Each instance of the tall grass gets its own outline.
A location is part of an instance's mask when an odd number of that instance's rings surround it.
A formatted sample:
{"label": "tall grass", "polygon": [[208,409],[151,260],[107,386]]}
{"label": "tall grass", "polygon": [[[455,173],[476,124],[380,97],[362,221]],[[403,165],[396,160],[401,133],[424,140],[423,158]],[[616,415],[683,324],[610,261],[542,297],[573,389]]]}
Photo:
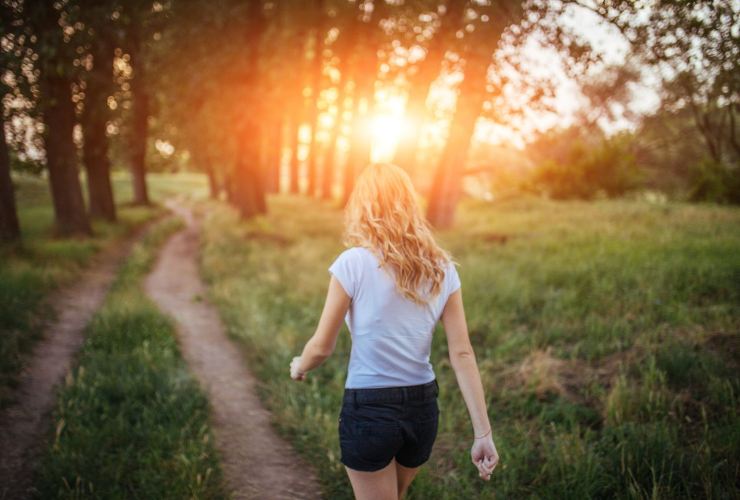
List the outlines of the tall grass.
{"label": "tall grass", "polygon": [[35,482],[38,498],[227,498],[221,486],[221,473],[208,422],[208,402],[180,356],[173,325],[142,293],[141,283],[165,237],[178,228],[180,223],[169,219],[158,224],[134,250],[122,269],[103,308],[97,313],[87,331],[87,339],[79,355],[78,363],[61,390],[48,440],[49,445]]}
{"label": "tall grass", "polygon": [[[654,204],[642,201],[552,202],[532,198],[490,203],[466,200],[459,209],[456,229],[438,234],[438,240],[458,259],[469,330],[481,370],[501,464],[489,483],[479,480],[469,458],[472,431],[466,409],[448,360],[444,332],[439,324],[434,334],[432,360],[441,388],[439,433],[431,459],[410,489],[410,498],[736,498],[740,464],[740,421],[737,415],[740,303],[740,211],[708,205]],[[351,488],[338,458],[337,423],[350,346],[349,334],[344,326],[334,355],[300,385],[287,377],[287,365],[315,330],[329,281],[328,266],[340,252],[341,212],[315,201],[282,195],[270,197],[270,214],[243,223],[232,210],[216,203],[206,224],[201,267],[232,336],[243,342],[251,366],[261,380],[260,394],[275,413],[280,430],[318,467],[328,498],[351,498]]]}

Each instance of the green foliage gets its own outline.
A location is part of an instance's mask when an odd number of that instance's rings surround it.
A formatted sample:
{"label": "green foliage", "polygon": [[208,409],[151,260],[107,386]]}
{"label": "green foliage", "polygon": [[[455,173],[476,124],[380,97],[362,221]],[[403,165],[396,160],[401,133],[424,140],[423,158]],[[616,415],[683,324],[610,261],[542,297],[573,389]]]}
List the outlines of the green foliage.
{"label": "green foliage", "polygon": [[691,184],[689,194],[689,199],[693,201],[708,201],[724,203],[740,204],[740,172],[737,167],[731,168],[724,164],[713,160],[709,158],[705,158],[693,167],[691,174]]}
{"label": "green foliage", "polygon": [[180,356],[172,322],[160,313],[141,293],[140,283],[155,258],[157,249],[167,236],[179,228],[181,222],[169,219],[157,225],[136,248],[122,269],[104,306],[96,315],[88,329],[88,337],[79,357],[79,364],[67,380],[54,413],[54,424],[50,434],[50,446],[43,459],[35,485],[38,498],[188,498],[227,498],[221,486],[221,474],[208,421],[208,402]]}
{"label": "green foliage", "polygon": [[[434,334],[431,359],[440,384],[440,428],[433,454],[411,487],[408,498],[734,498],[740,453],[737,360],[740,293],[740,237],[735,230],[740,216],[736,208],[608,199],[596,202],[520,199],[493,203],[465,200],[455,230],[438,234],[438,239],[459,260],[467,320],[486,392],[495,438],[502,461],[489,484],[478,479],[470,462],[471,428],[466,408],[447,358],[446,343],[441,326]],[[329,278],[326,268],[340,251],[341,212],[309,200],[278,196],[271,199],[271,214],[241,224],[235,212],[216,204],[205,228],[201,266],[232,336],[243,343],[249,364],[261,380],[261,396],[274,412],[279,428],[318,469],[328,498],[352,498],[351,487],[339,459],[336,425],[351,343],[344,326],[334,354],[302,383],[290,381],[285,368],[316,329]]]}
{"label": "green foliage", "polygon": [[576,138],[566,146],[562,159],[546,159],[533,171],[531,182],[536,189],[554,199],[566,199],[573,198],[590,199],[600,197],[615,197],[623,195],[629,191],[640,186],[643,180],[643,175],[639,168],[631,151],[632,138],[630,134],[624,133],[614,137],[602,140],[599,144],[593,145],[580,138]]}

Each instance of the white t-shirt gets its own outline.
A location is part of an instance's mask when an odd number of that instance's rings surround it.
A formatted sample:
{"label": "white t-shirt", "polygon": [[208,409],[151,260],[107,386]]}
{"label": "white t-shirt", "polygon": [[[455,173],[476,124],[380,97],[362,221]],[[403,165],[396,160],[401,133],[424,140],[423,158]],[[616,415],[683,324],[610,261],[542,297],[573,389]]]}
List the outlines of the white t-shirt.
{"label": "white t-shirt", "polygon": [[454,263],[448,261],[440,293],[424,306],[415,303],[396,291],[394,279],[381,267],[377,258],[369,249],[362,247],[352,247],[342,252],[328,269],[338,280],[351,299],[350,306],[345,318],[352,340],[352,345],[345,388],[363,388],[394,387],[424,384],[435,379],[435,374],[429,360],[433,332],[450,295],[462,286]]}

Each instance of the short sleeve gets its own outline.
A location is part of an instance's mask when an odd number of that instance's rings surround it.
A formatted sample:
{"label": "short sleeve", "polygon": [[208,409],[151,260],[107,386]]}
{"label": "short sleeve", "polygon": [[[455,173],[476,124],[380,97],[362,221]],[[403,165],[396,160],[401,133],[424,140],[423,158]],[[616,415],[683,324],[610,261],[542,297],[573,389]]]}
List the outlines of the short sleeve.
{"label": "short sleeve", "polygon": [[447,266],[447,272],[450,276],[446,276],[447,286],[447,297],[448,297],[457,290],[461,287],[461,282],[455,265],[451,260]]}
{"label": "short sleeve", "polygon": [[329,272],[336,277],[350,298],[354,297],[356,289],[357,277],[357,268],[352,249],[347,249],[340,254],[328,268]]}

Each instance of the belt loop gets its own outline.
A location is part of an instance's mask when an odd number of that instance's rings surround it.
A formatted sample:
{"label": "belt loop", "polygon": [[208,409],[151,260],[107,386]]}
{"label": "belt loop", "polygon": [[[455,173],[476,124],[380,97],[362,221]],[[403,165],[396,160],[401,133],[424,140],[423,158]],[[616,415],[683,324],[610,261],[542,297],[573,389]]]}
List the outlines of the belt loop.
{"label": "belt loop", "polygon": [[352,396],[353,394],[353,406],[356,411],[358,409],[357,396],[357,391],[353,391]]}
{"label": "belt loop", "polygon": [[405,403],[409,400],[408,392],[408,388],[404,386],[403,388],[402,386],[402,402]]}

